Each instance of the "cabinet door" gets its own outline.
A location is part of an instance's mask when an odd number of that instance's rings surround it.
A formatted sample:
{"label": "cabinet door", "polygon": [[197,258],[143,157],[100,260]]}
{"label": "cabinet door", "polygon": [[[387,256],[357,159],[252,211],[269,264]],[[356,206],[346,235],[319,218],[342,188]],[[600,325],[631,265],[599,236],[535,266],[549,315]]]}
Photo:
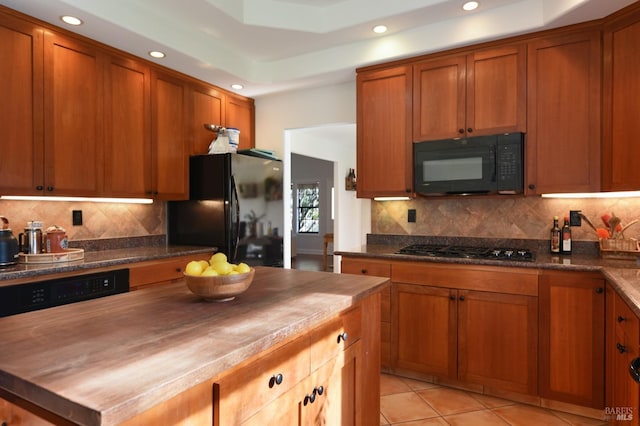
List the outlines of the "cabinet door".
{"label": "cabinet door", "polygon": [[117,197],[148,197],[152,187],[151,174],[150,85],[149,69],[144,64],[124,59],[111,58],[107,65],[105,80],[105,148],[105,195]]}
{"label": "cabinet door", "polygon": [[546,398],[599,409],[604,407],[604,308],[605,304],[604,281],[600,275],[574,273],[553,273],[545,272],[540,277],[539,297],[540,303],[540,395]]}
{"label": "cabinet door", "polygon": [[457,316],[458,304],[455,290],[425,286],[394,283],[392,287],[392,323],[391,346],[392,365],[397,368],[456,379],[457,373]]}
{"label": "cabinet door", "polygon": [[188,175],[188,167],[189,159],[188,154],[187,99],[187,88],[185,82],[168,75],[154,73],[152,84],[152,180],[153,186],[152,197],[163,200],[184,200],[189,198]]}
{"label": "cabinet door", "polygon": [[466,127],[465,108],[466,86],[466,59],[464,55],[455,57],[430,60],[413,65],[413,141],[437,140],[442,139],[457,138],[465,135]]}
{"label": "cabinet door", "polygon": [[93,196],[102,195],[104,170],[103,151],[103,106],[104,100],[103,85],[106,56],[95,47],[46,31],[44,48],[45,94],[45,176],[44,195]]}
{"label": "cabinet door", "polygon": [[191,111],[189,121],[191,136],[193,141],[189,149],[190,155],[199,155],[208,153],[209,147],[212,141],[216,139],[216,134],[204,128],[204,124],[224,125],[224,108],[225,104],[224,95],[211,87],[203,86],[194,86],[190,89],[191,107]]}
{"label": "cabinet door", "polygon": [[357,163],[358,173],[357,194],[358,198],[371,198],[379,196],[410,196],[412,192],[413,148],[411,140],[412,117],[411,66],[401,66],[384,70],[359,73],[357,77]]}
{"label": "cabinet door", "polygon": [[467,96],[466,101],[466,128],[467,136],[475,136],[514,132],[526,132],[526,45],[511,46],[476,52],[467,56],[466,81]]}
{"label": "cabinet door", "polygon": [[537,352],[538,348],[537,317],[537,297],[474,291],[460,290],[458,297],[459,302],[458,331],[458,378],[466,382],[477,383],[504,390],[537,395]]}
{"label": "cabinet door", "polygon": [[631,377],[629,373],[629,367],[632,360],[640,356],[640,320],[610,285],[606,287],[606,382],[606,414],[610,420],[609,424],[624,425],[638,425],[640,416],[640,386]]}
{"label": "cabinet door", "polygon": [[254,100],[249,98],[243,98],[231,95],[225,95],[225,116],[224,125],[228,127],[240,129],[240,137],[238,149],[249,149],[255,147],[255,134],[254,129],[255,115]]}
{"label": "cabinet door", "polygon": [[43,32],[30,24],[4,15],[0,15],[0,89],[3,99],[0,103],[0,139],[2,143],[2,155],[0,155],[0,170],[2,170],[2,179],[0,183],[0,193],[7,195],[38,195],[42,193],[44,179],[43,154],[43,56]]}
{"label": "cabinet door", "polygon": [[600,113],[601,47],[599,30],[534,41],[528,45],[528,130],[526,141],[526,194],[536,194],[566,192],[592,192],[600,190]]}
{"label": "cabinet door", "polygon": [[633,15],[617,20],[605,27],[604,38],[604,69],[603,88],[604,92],[603,115],[603,130],[602,175],[603,189],[612,191],[627,190],[637,190],[640,186],[640,169],[636,160],[640,157],[640,145],[637,141],[636,127],[640,109],[637,101],[640,97],[640,84],[638,84],[638,71],[640,64],[640,12],[636,11]]}

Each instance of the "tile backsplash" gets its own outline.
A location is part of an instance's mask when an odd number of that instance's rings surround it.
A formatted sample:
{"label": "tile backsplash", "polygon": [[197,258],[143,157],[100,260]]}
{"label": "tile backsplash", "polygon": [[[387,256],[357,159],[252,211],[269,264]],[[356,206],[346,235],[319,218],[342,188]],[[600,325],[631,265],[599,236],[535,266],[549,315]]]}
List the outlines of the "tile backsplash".
{"label": "tile backsplash", "polygon": [[[4,201],[0,202],[0,215],[7,217],[10,222],[10,226],[16,236],[23,230],[27,222],[33,220],[43,221],[44,229],[54,224],[63,227],[66,231],[70,241],[161,235],[166,235],[166,221],[165,216],[166,202],[155,202],[151,204],[135,204],[113,203],[50,201]],[[82,210],[83,224],[79,226],[72,226],[72,210]]]}
{"label": "tile backsplash", "polygon": [[[390,201],[372,202],[371,212],[372,234],[381,234],[443,236],[492,238],[548,239],[554,216],[558,215],[562,226],[564,216],[569,214],[569,210],[581,210],[597,227],[602,226],[601,214],[613,212],[622,219],[623,225],[634,219],[640,219],[640,198],[590,199],[554,199],[535,197],[513,197],[504,198],[496,197],[416,199],[408,201]],[[573,240],[597,241],[596,234],[583,222],[582,226],[572,228]],[[640,238],[640,223],[630,227],[625,233],[626,237]],[[416,223],[408,223],[407,218],[409,209],[416,209]]]}

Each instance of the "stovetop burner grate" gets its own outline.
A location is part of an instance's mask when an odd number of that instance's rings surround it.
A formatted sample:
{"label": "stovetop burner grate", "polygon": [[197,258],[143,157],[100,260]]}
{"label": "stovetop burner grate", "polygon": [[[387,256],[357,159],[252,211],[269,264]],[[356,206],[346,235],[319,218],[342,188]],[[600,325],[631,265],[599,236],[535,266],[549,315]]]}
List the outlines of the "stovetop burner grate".
{"label": "stovetop burner grate", "polygon": [[483,259],[513,261],[526,261],[530,262],[534,260],[534,253],[528,249],[504,247],[489,248],[483,247],[455,246],[448,245],[414,244],[402,248],[394,253],[399,254],[433,257]]}

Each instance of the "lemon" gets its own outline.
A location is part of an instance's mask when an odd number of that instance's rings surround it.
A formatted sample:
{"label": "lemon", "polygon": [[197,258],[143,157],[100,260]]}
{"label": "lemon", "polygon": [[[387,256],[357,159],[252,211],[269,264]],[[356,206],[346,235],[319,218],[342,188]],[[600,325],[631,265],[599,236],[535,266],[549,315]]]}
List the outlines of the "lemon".
{"label": "lemon", "polygon": [[205,269],[204,269],[201,275],[202,276],[218,276],[219,274],[213,267],[209,266]]}
{"label": "lemon", "polygon": [[198,261],[201,265],[203,272],[208,266],[209,268],[209,263],[205,260],[202,260]]}
{"label": "lemon", "polygon": [[227,257],[224,253],[220,252],[216,252],[218,253],[213,254],[211,258],[210,259],[209,263],[212,264],[220,262],[227,262]]}
{"label": "lemon", "polygon": [[186,265],[185,272],[186,274],[191,275],[197,276],[201,275],[203,268],[202,269],[202,264],[198,261],[191,261]]}
{"label": "lemon", "polygon": [[236,268],[236,271],[239,273],[246,273],[250,272],[250,268],[246,263],[242,262],[243,263],[238,264]]}
{"label": "lemon", "polygon": [[228,275],[229,273],[233,271],[232,265],[227,262],[215,262],[210,266],[214,269],[221,275]]}

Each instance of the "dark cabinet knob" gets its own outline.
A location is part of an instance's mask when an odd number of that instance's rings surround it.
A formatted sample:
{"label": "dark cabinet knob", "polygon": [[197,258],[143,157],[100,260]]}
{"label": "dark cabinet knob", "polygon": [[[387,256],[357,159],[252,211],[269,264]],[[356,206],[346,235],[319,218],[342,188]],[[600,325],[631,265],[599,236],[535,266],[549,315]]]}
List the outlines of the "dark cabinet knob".
{"label": "dark cabinet knob", "polygon": [[41,185],[37,185],[39,186],[36,186],[36,190],[41,191],[45,188]]}
{"label": "dark cabinet knob", "polygon": [[464,134],[465,132],[463,128],[459,128],[461,129],[458,129],[458,133],[460,134]]}
{"label": "dark cabinet knob", "polygon": [[451,301],[452,299],[452,301],[456,300],[456,296],[453,294],[452,293],[449,297]]}
{"label": "dark cabinet knob", "polygon": [[54,191],[54,187],[52,186],[47,186],[46,190],[50,192]]}
{"label": "dark cabinet knob", "polygon": [[177,269],[176,267],[176,272],[182,272],[182,270],[179,266]]}
{"label": "dark cabinet knob", "polygon": [[269,388],[273,388],[276,385],[280,385],[283,381],[283,375],[280,373],[276,374],[278,375],[272,375],[269,380]]}
{"label": "dark cabinet knob", "polygon": [[323,386],[319,386],[316,390],[318,395],[320,395],[321,396],[324,392],[324,388]]}
{"label": "dark cabinet knob", "polygon": [[314,392],[313,392],[309,395],[308,393],[305,397],[303,403],[304,406],[314,403],[315,401],[316,395],[315,390],[314,388]]}
{"label": "dark cabinet knob", "polygon": [[406,188],[405,191],[406,193],[410,193],[413,191],[409,188]]}
{"label": "dark cabinet knob", "polygon": [[602,294],[604,291],[604,289],[600,287],[597,287],[599,288],[595,288],[597,289],[595,290],[597,294]]}
{"label": "dark cabinet knob", "polygon": [[528,187],[528,189],[533,190],[536,188],[535,184],[529,184]]}
{"label": "dark cabinet knob", "polygon": [[617,318],[617,322],[621,323],[622,322],[626,321],[626,318],[620,315]]}
{"label": "dark cabinet knob", "polygon": [[363,269],[365,268],[361,269],[361,273],[363,274],[367,274],[367,269]]}
{"label": "dark cabinet knob", "polygon": [[342,341],[346,342],[348,337],[347,331],[342,333],[338,334],[337,339],[337,343],[340,343]]}
{"label": "dark cabinet knob", "polygon": [[467,133],[472,133],[473,131],[473,129],[471,128],[467,128]]}
{"label": "dark cabinet knob", "polygon": [[460,296],[459,299],[460,301],[464,301],[465,300],[465,296]]}
{"label": "dark cabinet knob", "polygon": [[621,354],[627,352],[627,350],[625,346],[620,343],[616,343],[616,347]]}

